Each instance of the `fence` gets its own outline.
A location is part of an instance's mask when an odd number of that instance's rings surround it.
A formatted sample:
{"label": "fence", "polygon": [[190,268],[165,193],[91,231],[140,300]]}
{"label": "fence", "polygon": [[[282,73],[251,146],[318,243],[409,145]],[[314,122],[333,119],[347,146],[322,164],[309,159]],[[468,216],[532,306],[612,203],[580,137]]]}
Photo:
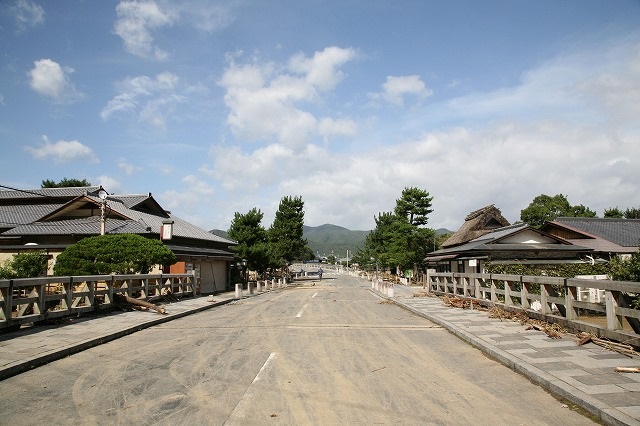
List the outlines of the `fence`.
{"label": "fence", "polygon": [[51,277],[0,280],[0,329],[17,326],[21,324],[41,321],[108,309],[114,307],[114,297],[118,294],[148,300],[171,293],[174,297],[192,296],[196,294],[196,282],[194,274],[156,274],[154,275],[110,275]]}
{"label": "fence", "polygon": [[[530,317],[556,323],[573,330],[589,332],[599,336],[626,343],[635,346],[640,346],[640,311],[630,306],[628,300],[629,294],[640,294],[640,283],[605,280],[497,274],[429,273],[426,278],[426,285],[430,291],[440,295],[454,295],[458,297],[473,299],[485,306],[499,306],[505,309],[525,311]],[[599,295],[604,291],[604,301],[599,296],[595,299],[589,295]]]}

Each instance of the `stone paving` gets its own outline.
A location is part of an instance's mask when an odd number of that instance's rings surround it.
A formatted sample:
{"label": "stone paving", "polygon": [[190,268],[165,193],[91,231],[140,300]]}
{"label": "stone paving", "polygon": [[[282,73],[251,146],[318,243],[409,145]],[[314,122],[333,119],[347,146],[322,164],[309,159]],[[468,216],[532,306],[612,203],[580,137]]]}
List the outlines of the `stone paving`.
{"label": "stone paving", "polygon": [[640,373],[619,373],[614,371],[614,367],[640,367],[640,357],[631,357],[607,350],[593,343],[578,346],[576,336],[569,334],[563,335],[561,339],[552,339],[542,331],[528,330],[518,322],[490,318],[487,311],[446,307],[438,297],[414,297],[413,293],[424,291],[420,288],[395,285],[393,302],[442,326],[495,359],[524,375],[553,393],[586,409],[599,417],[608,424],[640,425]]}

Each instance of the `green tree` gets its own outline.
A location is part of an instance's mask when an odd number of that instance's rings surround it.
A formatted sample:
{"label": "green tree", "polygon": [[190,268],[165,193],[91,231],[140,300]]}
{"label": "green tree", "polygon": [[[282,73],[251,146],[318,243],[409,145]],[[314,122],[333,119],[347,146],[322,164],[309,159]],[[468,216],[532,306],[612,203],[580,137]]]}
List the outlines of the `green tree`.
{"label": "green tree", "polygon": [[93,185],[85,179],[80,180],[78,179],[68,179],[65,177],[60,181],[56,183],[55,181],[51,180],[43,180],[41,184],[41,188],[56,188],[77,187],[88,187]]}
{"label": "green tree", "polygon": [[159,240],[150,239],[134,234],[109,234],[100,236],[88,237],[68,247],[58,255],[54,268],[54,275],[90,275],[147,273],[155,265],[170,265],[176,262],[176,255]]}
{"label": "green tree", "polygon": [[604,218],[622,218],[624,217],[624,213],[617,207],[613,208],[605,209],[604,214]]}
{"label": "green tree", "polygon": [[396,206],[394,211],[396,215],[407,218],[409,223],[414,226],[423,226],[427,224],[428,220],[428,215],[434,211],[431,208],[432,204],[431,204],[433,197],[430,197],[428,192],[415,187],[407,187],[402,191],[401,198],[396,200]]}
{"label": "green tree", "polygon": [[428,214],[432,212],[431,205],[432,198],[427,191],[416,188],[405,188],[396,203],[394,211],[381,213],[374,218],[376,226],[366,239],[363,247],[356,252],[354,261],[364,267],[373,268],[377,262],[380,267],[387,268],[412,269],[416,264],[420,264],[428,252],[433,250],[436,238],[434,230],[424,227],[428,221]]}
{"label": "green tree", "polygon": [[235,214],[228,232],[228,236],[239,243],[233,249],[237,256],[248,261],[248,268],[262,274],[267,270],[270,264],[269,257],[269,247],[268,243],[267,232],[261,224],[264,215],[259,209],[253,208],[244,215],[237,212]]}
{"label": "green tree", "polygon": [[629,219],[640,219],[640,208],[627,208],[624,213],[624,218]]}
{"label": "green tree", "polygon": [[640,252],[636,251],[629,259],[624,260],[619,256],[615,257],[609,262],[612,280],[629,281],[633,281],[640,282]]}
{"label": "green tree", "polygon": [[552,197],[545,194],[541,194],[532,201],[529,206],[521,211],[521,221],[535,227],[540,227],[547,221],[552,221],[559,217],[596,217],[596,213],[592,210],[582,205],[572,206],[565,195],[559,194]]}
{"label": "green tree", "polygon": [[301,197],[288,196],[281,199],[274,221],[268,231],[268,237],[270,249],[271,260],[275,266],[282,266],[283,261],[290,263],[296,259],[300,259],[306,255],[309,251],[306,239],[303,238],[304,214],[304,203]]}
{"label": "green tree", "polygon": [[45,274],[47,270],[47,255],[42,251],[34,251],[30,252],[26,252],[13,255],[12,259],[5,261],[3,265],[0,268],[0,279],[27,278],[33,278]]}

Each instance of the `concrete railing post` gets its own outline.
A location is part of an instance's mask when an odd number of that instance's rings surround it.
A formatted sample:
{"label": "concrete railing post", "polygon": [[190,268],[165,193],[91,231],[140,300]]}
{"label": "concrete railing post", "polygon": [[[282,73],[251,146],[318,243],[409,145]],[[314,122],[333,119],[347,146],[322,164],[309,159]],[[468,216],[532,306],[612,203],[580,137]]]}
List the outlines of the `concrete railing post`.
{"label": "concrete railing post", "polygon": [[235,297],[238,299],[242,298],[242,284],[235,284]]}
{"label": "concrete railing post", "polygon": [[387,296],[390,297],[394,297],[394,287],[393,283],[390,283],[387,289]]}
{"label": "concrete railing post", "polygon": [[248,285],[248,291],[249,295],[255,294],[254,293],[254,284],[251,282],[249,282]]}
{"label": "concrete railing post", "polygon": [[257,284],[257,291],[258,293],[262,292],[262,284],[258,279]]}

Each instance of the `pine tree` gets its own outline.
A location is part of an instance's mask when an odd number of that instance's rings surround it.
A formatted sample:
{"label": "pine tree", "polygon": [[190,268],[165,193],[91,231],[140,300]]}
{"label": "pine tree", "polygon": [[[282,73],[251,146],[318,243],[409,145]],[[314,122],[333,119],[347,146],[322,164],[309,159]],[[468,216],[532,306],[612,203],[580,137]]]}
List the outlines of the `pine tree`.
{"label": "pine tree", "polygon": [[248,268],[262,274],[269,268],[269,256],[267,232],[261,224],[264,215],[259,209],[254,208],[245,214],[235,213],[234,218],[228,231],[228,236],[239,243],[233,249],[237,256],[248,261]]}
{"label": "pine tree", "polygon": [[298,196],[294,197],[289,196],[282,198],[273,223],[268,231],[268,237],[271,257],[271,261],[276,265],[281,266],[285,263],[290,263],[294,260],[304,257],[309,250],[306,239],[303,238],[304,213],[304,203],[301,197]]}

